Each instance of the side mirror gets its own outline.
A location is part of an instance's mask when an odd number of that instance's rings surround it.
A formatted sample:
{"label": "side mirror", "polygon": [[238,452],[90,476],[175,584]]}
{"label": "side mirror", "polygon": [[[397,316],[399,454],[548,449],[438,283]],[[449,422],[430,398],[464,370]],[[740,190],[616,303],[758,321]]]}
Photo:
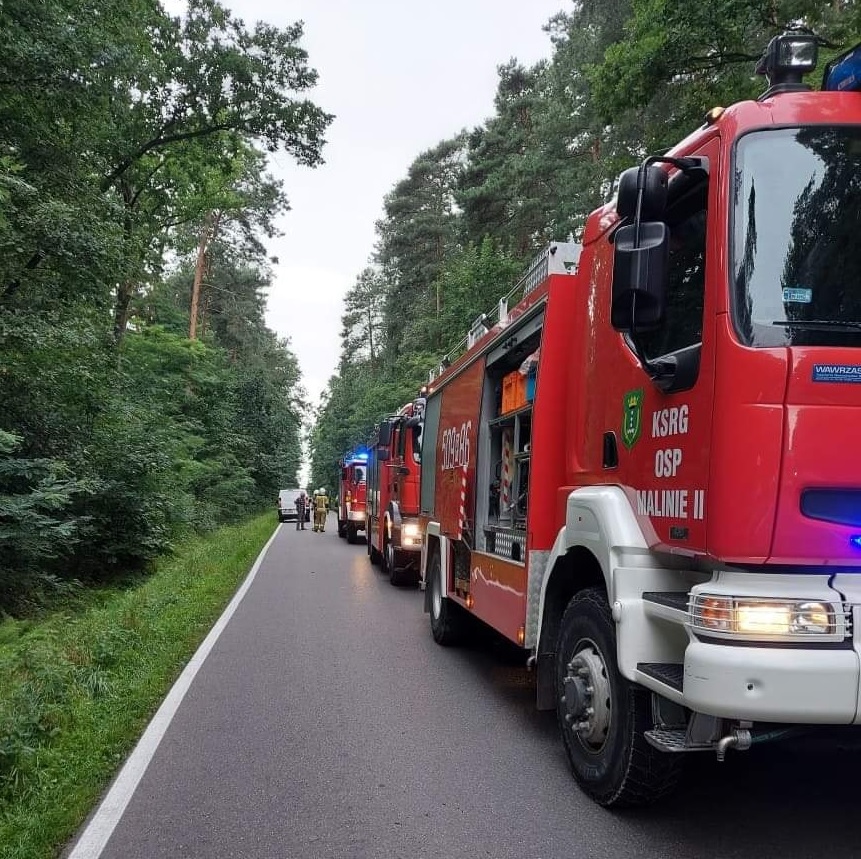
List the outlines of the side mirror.
{"label": "side mirror", "polygon": [[391,442],[392,427],[390,421],[385,421],[380,424],[376,444],[379,446],[388,446]]}
{"label": "side mirror", "polygon": [[377,460],[382,462],[386,461],[390,459],[390,450],[386,447],[377,448],[376,455]]}
{"label": "side mirror", "polygon": [[668,175],[664,170],[654,165],[648,165],[628,169],[621,174],[617,195],[616,210],[620,217],[632,220],[636,215],[638,191],[638,179],[642,171],[642,184],[643,192],[640,216],[643,221],[660,220],[664,215],[667,199]]}
{"label": "side mirror", "polygon": [[616,231],[612,289],[611,324],[617,331],[637,333],[651,330],[658,327],[663,323],[666,311],[669,244],[669,232],[665,223],[658,221],[623,226]]}

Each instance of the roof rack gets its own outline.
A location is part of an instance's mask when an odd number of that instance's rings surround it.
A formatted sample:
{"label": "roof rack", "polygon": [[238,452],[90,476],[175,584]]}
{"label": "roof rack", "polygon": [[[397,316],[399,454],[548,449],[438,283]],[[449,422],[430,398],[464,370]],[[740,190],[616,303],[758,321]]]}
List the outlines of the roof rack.
{"label": "roof rack", "polygon": [[433,382],[450,366],[471,348],[497,324],[507,324],[509,307],[515,306],[545,281],[550,274],[576,274],[582,245],[575,242],[554,242],[541,252],[533,261],[525,273],[510,291],[501,298],[493,309],[480,315],[474,320],[465,336],[460,340],[441,358],[440,363],[429,371],[429,382]]}

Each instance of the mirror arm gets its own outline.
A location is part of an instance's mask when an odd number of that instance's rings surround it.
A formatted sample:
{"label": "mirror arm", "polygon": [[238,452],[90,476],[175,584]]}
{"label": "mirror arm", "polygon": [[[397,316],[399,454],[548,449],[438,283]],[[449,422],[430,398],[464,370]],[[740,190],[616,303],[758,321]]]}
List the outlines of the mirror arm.
{"label": "mirror arm", "polygon": [[694,170],[703,169],[703,159],[696,157],[687,157],[677,158],[669,156],[658,155],[654,155],[646,158],[642,166],[644,168],[656,163],[666,163],[671,165],[684,172],[689,172]]}

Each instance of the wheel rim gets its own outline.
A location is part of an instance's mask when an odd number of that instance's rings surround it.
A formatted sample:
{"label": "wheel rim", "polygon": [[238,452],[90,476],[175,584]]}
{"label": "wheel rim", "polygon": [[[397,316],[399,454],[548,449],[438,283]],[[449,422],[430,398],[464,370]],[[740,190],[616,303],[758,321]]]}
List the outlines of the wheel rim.
{"label": "wheel rim", "polygon": [[387,543],[385,551],[386,553],[386,565],[389,572],[394,571],[394,551],[391,543]]}
{"label": "wheel rim", "polygon": [[600,752],[606,744],[612,720],[612,698],[608,667],[599,647],[590,639],[581,639],[574,649],[574,656],[568,664],[566,676],[563,680],[564,693],[562,700],[565,711],[564,719],[572,732],[587,750],[594,753]]}

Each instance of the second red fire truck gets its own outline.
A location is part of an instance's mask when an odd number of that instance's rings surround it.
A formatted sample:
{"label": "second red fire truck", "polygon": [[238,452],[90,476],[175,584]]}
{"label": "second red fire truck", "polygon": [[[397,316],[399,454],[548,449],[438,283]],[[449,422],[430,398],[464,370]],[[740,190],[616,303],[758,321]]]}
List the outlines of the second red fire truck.
{"label": "second red fire truck", "polygon": [[338,495],[338,536],[346,539],[350,544],[358,542],[358,532],[366,529],[367,466],[368,462],[368,453],[361,451],[346,456],[340,465]]}
{"label": "second red fire truck", "polygon": [[422,534],[418,518],[422,420],[425,400],[422,396],[406,405],[395,415],[381,422],[369,444],[368,477],[368,517],[367,538],[368,552],[373,563],[379,563],[394,585],[418,582]]}
{"label": "second red fire truck", "polygon": [[807,726],[853,726],[861,721],[861,466],[858,449],[861,396],[861,124],[861,51],[850,52],[828,67],[822,92],[810,92],[800,77],[815,64],[816,39],[788,34],[773,40],[760,66],[771,86],[760,99],[712,111],[703,126],[671,150],[622,175],[616,200],[588,217],[582,245],[554,245],[500,307],[497,320],[478,321],[465,344],[432,375],[425,411],[420,508],[425,533],[422,568],[433,637],[443,645],[455,643],[475,617],[523,647],[536,673],[538,706],[556,709],[562,740],[578,783],[597,802],[609,806],[649,802],[671,788],[687,751],[745,749],[759,742],[792,738]]}

